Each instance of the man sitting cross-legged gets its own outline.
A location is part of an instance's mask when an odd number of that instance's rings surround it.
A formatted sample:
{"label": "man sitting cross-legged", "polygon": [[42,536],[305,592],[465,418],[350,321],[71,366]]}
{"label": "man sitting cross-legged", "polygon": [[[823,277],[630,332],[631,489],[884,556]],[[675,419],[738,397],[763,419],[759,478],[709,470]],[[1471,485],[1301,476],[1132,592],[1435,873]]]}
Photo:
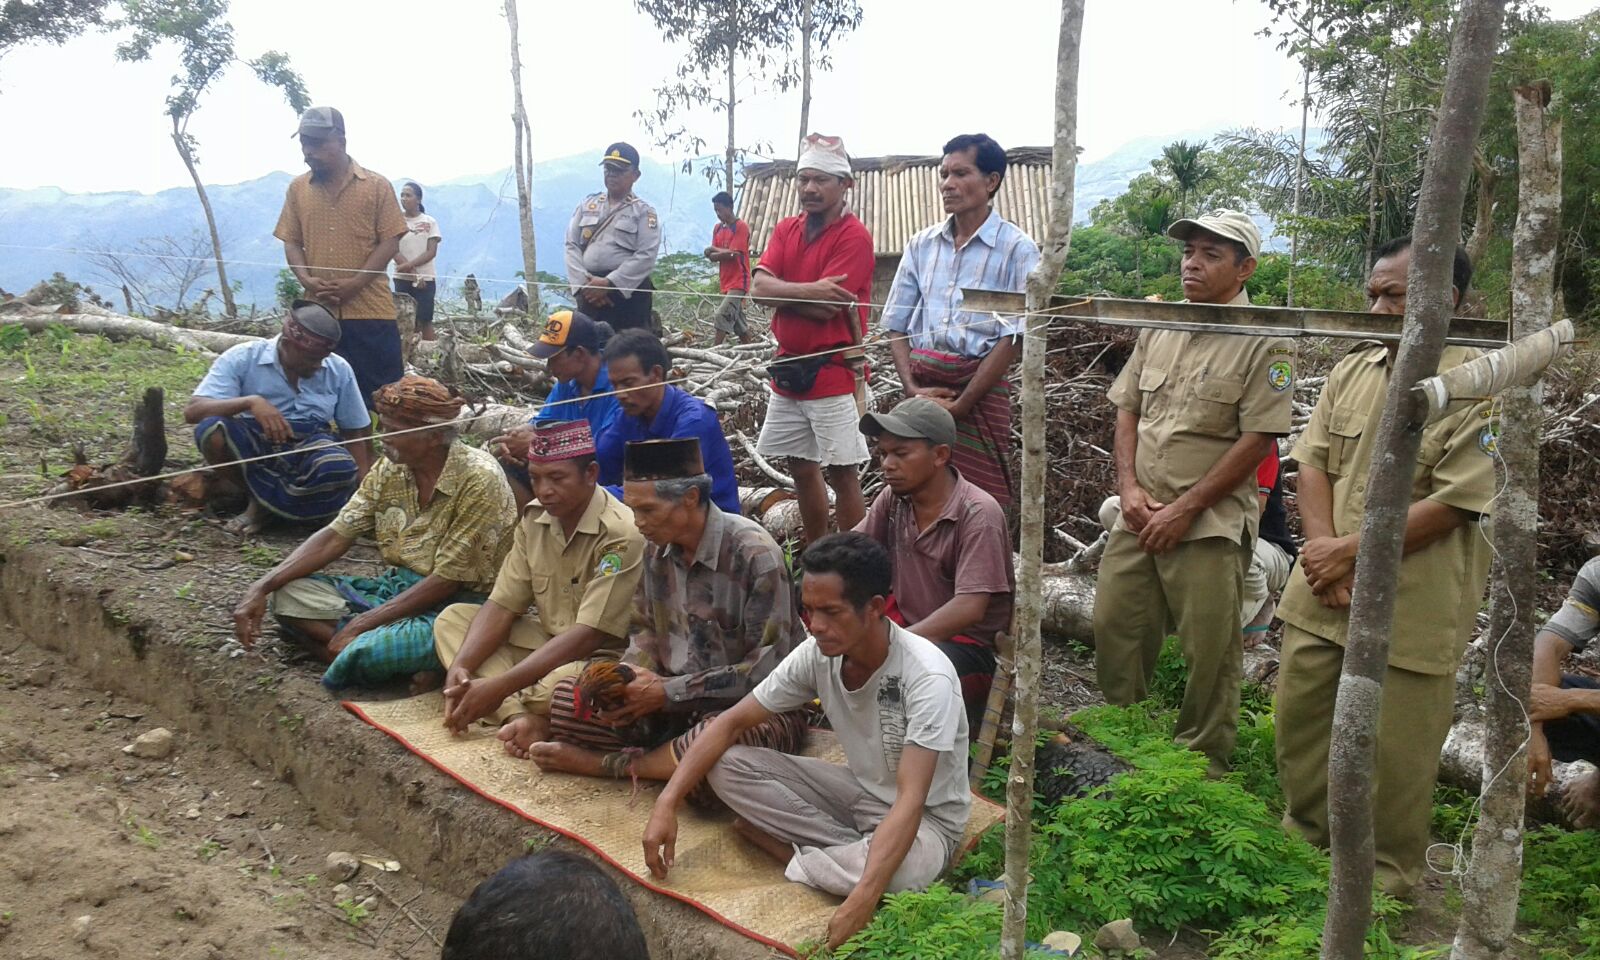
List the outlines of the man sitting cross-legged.
{"label": "man sitting cross-legged", "polygon": [[884,545],[895,559],[887,617],[938,647],[956,667],[970,727],[980,723],[995,669],[996,635],[1010,626],[1015,586],[1012,555],[1004,512],[995,498],[959,473],[951,461],[958,430],[950,410],[929,397],[917,396],[902,401],[888,414],[868,413],[860,419],[860,431],[874,441],[886,485],[856,529]]}
{"label": "man sitting cross-legged", "polygon": [[[283,562],[251,586],[234,612],[236,634],[246,647],[255,640],[268,605],[288,635],[305,643],[319,659],[330,663],[322,682],[331,689],[440,670],[434,654],[433,621],[445,604],[485,594],[510,546],[516,517],[512,495],[496,460],[489,454],[456,441],[454,421],[464,401],[435,380],[410,376],[378,389],[373,396],[383,430],[384,459],[372,469],[336,519],[296,548]],[[375,576],[332,576],[318,572],[344,555],[361,537],[373,537],[388,569]]]}
{"label": "man sitting cross-legged", "polygon": [[[624,689],[622,707],[592,716],[588,704],[576,703],[574,679],[557,684],[552,697],[550,740],[532,744],[527,753],[542,769],[588,775],[666,780],[707,721],[748,693],[805,637],[781,549],[760,525],[743,517],[725,513],[710,500],[711,481],[705,472],[697,440],[688,438],[628,443],[625,453],[624,494],[640,533],[650,542],[638,591],[629,647],[622,661],[634,676]],[[806,723],[798,705],[745,731],[745,742],[795,753],[802,746]]]}
{"label": "man sitting cross-legged", "polygon": [[[846,898],[828,923],[827,944],[832,949],[866,926],[883,894],[925,888],[942,872],[963,835],[971,807],[966,772],[968,729],[954,667],[936,647],[885,617],[891,563],[885,547],[860,532],[829,535],[813,543],[802,556],[802,596],[813,634],[749,695],[710,724],[686,754],[656,802],[643,838],[645,860],[656,877],[665,878],[674,860],[678,806],[703,777],[737,816],[736,831],[786,864],[787,878]],[[845,754],[847,766],[736,744],[779,712],[795,709],[818,698]]]}
{"label": "man sitting cross-legged", "polygon": [[[273,516],[293,521],[320,521],[338,512],[371,466],[371,419],[349,363],[333,352],[342,334],[337,319],[322,305],[299,299],[292,306],[279,336],[231,347],[214,362],[183,411],[186,423],[195,424],[195,440],[206,462],[215,464],[224,488],[247,493],[249,507],[227,525],[230,532],[252,535]],[[330,424],[338,426],[339,437],[332,435]],[[270,454],[271,458],[237,463]]]}
{"label": "man sitting cross-legged", "polygon": [[459,733],[484,717],[503,723],[499,735],[512,755],[526,758],[529,744],[548,739],[551,691],[558,682],[577,675],[586,659],[598,655],[616,658],[624,651],[645,544],[629,509],[599,485],[594,441],[586,420],[537,423],[525,455],[533,500],[525,507],[511,547],[486,604],[457,604],[443,610],[433,632],[439,660],[445,666],[446,726]]}

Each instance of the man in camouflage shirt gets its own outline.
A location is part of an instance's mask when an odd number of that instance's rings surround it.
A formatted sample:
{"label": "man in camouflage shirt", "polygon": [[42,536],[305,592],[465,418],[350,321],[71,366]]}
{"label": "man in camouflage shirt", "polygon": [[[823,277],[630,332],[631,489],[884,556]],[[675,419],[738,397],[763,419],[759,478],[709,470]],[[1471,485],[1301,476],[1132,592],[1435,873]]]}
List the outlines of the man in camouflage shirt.
{"label": "man in camouflage shirt", "polygon": [[[528,755],[543,769],[597,776],[669,779],[686,749],[708,721],[752,691],[805,636],[781,549],[758,523],[720,510],[710,499],[711,482],[704,469],[697,438],[629,442],[625,453],[624,496],[640,532],[648,542],[625,663],[635,674],[624,689],[621,707],[595,713],[575,695],[576,679],[557,684],[552,699],[549,741],[532,744]],[[805,724],[802,711],[780,714],[750,729],[739,742],[794,753],[802,747]]]}

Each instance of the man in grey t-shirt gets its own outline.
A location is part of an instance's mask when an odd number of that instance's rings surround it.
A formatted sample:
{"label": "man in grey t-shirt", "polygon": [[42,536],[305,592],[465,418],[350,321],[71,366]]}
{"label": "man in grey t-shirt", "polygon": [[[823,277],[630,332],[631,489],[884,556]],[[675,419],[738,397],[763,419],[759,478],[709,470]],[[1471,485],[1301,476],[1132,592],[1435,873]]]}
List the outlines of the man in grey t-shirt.
{"label": "man in grey t-shirt", "polygon": [[[1529,717],[1534,721],[1529,754],[1529,790],[1538,796],[1551,784],[1552,759],[1566,762],[1585,760],[1600,765],[1600,684],[1588,677],[1561,673],[1561,664],[1570,653],[1584,648],[1600,631],[1600,558],[1591,559],[1581,568],[1562,607],[1536,634]],[[1600,774],[1590,773],[1567,786],[1563,799],[1567,812],[1578,827],[1600,828]]]}
{"label": "man in grey t-shirt", "polygon": [[[655,805],[643,839],[646,861],[655,877],[664,878],[673,864],[677,808],[703,777],[737,816],[735,830],[786,865],[786,877],[846,898],[829,922],[826,939],[831,950],[867,925],[883,894],[925,888],[943,871],[964,832],[971,805],[965,770],[969,729],[957,678],[950,660],[931,643],[895,625],[884,616],[892,566],[886,548],[865,534],[850,532],[821,537],[803,553],[802,601],[811,618],[812,636],[786,657],[754,691],[711,723],[686,752]],[[845,753],[847,765],[734,744],[745,729],[819,699]]]}

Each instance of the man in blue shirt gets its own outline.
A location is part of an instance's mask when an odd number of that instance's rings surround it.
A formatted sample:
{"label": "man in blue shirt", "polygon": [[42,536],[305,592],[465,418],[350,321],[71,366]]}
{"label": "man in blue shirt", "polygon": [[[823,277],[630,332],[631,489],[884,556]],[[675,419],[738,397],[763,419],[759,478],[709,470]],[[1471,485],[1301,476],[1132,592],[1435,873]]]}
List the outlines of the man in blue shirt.
{"label": "man in blue shirt", "polygon": [[[215,361],[184,410],[185,422],[195,425],[195,440],[207,463],[216,464],[225,488],[248,493],[249,506],[226,527],[240,535],[257,532],[271,515],[295,521],[323,521],[339,511],[371,466],[371,420],[348,361],[332,353],[341,338],[340,324],[326,308],[312,301],[296,300],[279,336],[230,348]],[[235,462],[270,454],[282,455],[249,463]]]}
{"label": "man in blue shirt", "polygon": [[603,356],[622,414],[606,436],[596,438],[601,483],[620,499],[625,445],[633,441],[692,437],[699,441],[704,468],[712,480],[712,501],[725,513],[741,515],[737,484],[731,453],[717,414],[710,406],[677,387],[663,383],[672,363],[662,342],[646,330],[632,329],[619,333],[605,345]]}
{"label": "man in blue shirt", "polygon": [[519,510],[532,499],[526,456],[535,424],[586,420],[597,444],[622,415],[600,352],[614,333],[610,325],[579,312],[564,310],[551,314],[540,337],[532,349],[533,356],[546,360],[547,370],[557,381],[531,422],[492,439],[490,449],[501,462],[514,493]]}

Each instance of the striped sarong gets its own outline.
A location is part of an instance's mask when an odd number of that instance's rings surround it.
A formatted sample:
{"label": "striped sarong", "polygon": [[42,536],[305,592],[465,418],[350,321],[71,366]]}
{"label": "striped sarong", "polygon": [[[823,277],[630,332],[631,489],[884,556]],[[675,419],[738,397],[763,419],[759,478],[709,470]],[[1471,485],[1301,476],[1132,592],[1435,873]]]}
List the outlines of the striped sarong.
{"label": "striped sarong", "polygon": [[[322,684],[332,691],[353,685],[372,686],[425,671],[443,671],[436,654],[433,632],[434,621],[445,606],[459,602],[482,603],[486,598],[472,591],[460,591],[434,608],[360,634],[336,656],[323,675]],[[392,567],[376,577],[367,577],[314,574],[311,578],[331,585],[347,603],[348,614],[337,621],[341,629],[353,616],[383,605],[426,578],[403,567]]]}
{"label": "striped sarong", "polygon": [[[1003,509],[1015,500],[1015,482],[1010,469],[1012,442],[1011,407],[1008,381],[1002,378],[974,407],[967,417],[956,421],[957,442],[953,450],[952,462],[961,475],[995,498]],[[911,357],[913,375],[919,386],[948,388],[960,393],[975,375],[982,361],[936,351],[915,349]]]}
{"label": "striped sarong", "polygon": [[340,441],[328,428],[328,424],[311,421],[289,421],[295,439],[281,444],[270,442],[258,422],[248,417],[207,417],[195,426],[195,441],[202,450],[213,431],[222,430],[233,459],[245,459],[276,453],[283,456],[239,465],[251,496],[272,514],[293,521],[316,521],[332,518],[346,502],[359,484],[356,459],[343,446],[318,446]]}

